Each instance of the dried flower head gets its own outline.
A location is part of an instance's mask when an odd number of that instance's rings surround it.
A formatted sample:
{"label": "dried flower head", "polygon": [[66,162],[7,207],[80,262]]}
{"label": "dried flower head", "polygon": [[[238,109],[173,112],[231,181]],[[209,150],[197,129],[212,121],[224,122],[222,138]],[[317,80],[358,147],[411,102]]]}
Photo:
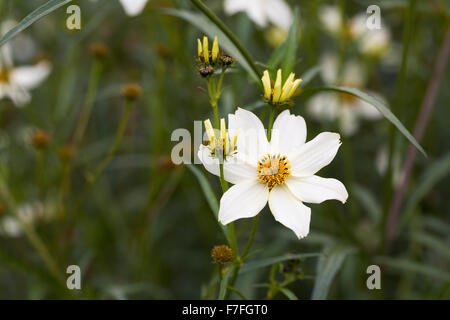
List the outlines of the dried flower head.
{"label": "dried flower head", "polygon": [[31,142],[33,146],[37,149],[43,149],[47,147],[49,143],[50,139],[50,135],[46,132],[42,130],[37,130],[33,132],[31,136]]}
{"label": "dried flower head", "polygon": [[212,250],[211,255],[213,259],[214,262],[220,264],[225,264],[233,261],[234,257],[232,249],[229,246],[225,245],[216,245]]}
{"label": "dried flower head", "polygon": [[76,151],[75,147],[73,145],[69,144],[64,144],[66,145],[61,146],[58,153],[59,153],[60,160],[64,162],[70,161],[73,157]]}
{"label": "dried flower head", "polygon": [[98,59],[102,59],[106,57],[108,55],[109,51],[109,49],[106,44],[105,44],[101,42],[95,42],[97,43],[92,43],[89,48],[90,52],[94,55],[94,57]]}
{"label": "dried flower head", "polygon": [[121,91],[121,95],[128,100],[135,100],[139,98],[142,94],[142,90],[140,86],[139,85],[134,83],[130,83],[123,86]]}

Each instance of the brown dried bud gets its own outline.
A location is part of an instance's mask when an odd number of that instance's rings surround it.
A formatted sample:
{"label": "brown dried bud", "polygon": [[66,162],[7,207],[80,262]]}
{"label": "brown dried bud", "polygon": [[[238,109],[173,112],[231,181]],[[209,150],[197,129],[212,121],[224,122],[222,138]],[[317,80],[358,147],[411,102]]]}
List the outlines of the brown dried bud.
{"label": "brown dried bud", "polygon": [[70,161],[73,157],[76,151],[74,146],[70,144],[66,144],[62,146],[61,146],[58,153],[59,153],[60,160],[64,162]]}
{"label": "brown dried bud", "polygon": [[91,44],[89,49],[92,54],[93,54],[95,58],[99,59],[103,59],[104,58],[108,55],[109,51],[109,49],[106,45],[106,44],[100,42],[96,42]]}
{"label": "brown dried bud", "polygon": [[233,64],[234,63],[234,59],[229,55],[225,53],[222,52],[219,57],[219,58],[221,62],[224,66],[229,66]]}
{"label": "brown dried bud", "polygon": [[37,149],[43,149],[47,147],[49,143],[50,139],[50,138],[49,134],[42,130],[37,130],[33,132],[31,136],[31,142],[33,146]]}
{"label": "brown dried bud", "polygon": [[142,90],[140,86],[139,85],[134,83],[131,83],[123,86],[121,91],[121,95],[128,100],[134,100],[138,99],[141,95],[142,94]]}
{"label": "brown dried bud", "polygon": [[225,264],[233,261],[234,259],[233,251],[232,250],[229,246],[225,245],[218,245],[213,248],[211,254],[212,257],[214,262],[220,264]]}
{"label": "brown dried bud", "polygon": [[213,74],[214,73],[214,69],[211,65],[207,64],[201,64],[199,68],[199,72],[202,77],[207,77]]}
{"label": "brown dried bud", "polygon": [[156,161],[156,165],[157,169],[161,169],[166,170],[171,169],[175,167],[175,165],[172,161],[170,156],[168,155],[163,155],[159,157],[158,157]]}

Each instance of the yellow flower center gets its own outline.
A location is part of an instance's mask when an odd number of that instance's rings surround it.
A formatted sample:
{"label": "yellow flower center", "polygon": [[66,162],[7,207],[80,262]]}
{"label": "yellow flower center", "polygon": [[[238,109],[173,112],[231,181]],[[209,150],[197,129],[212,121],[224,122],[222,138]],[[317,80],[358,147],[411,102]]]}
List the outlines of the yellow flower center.
{"label": "yellow flower center", "polygon": [[257,170],[259,181],[265,184],[271,189],[276,186],[284,183],[287,178],[291,175],[290,169],[291,167],[288,160],[286,156],[280,156],[280,154],[274,155],[267,154],[258,161],[258,166]]}
{"label": "yellow flower center", "polygon": [[8,70],[2,69],[0,69],[0,83],[5,83],[9,82],[9,74]]}

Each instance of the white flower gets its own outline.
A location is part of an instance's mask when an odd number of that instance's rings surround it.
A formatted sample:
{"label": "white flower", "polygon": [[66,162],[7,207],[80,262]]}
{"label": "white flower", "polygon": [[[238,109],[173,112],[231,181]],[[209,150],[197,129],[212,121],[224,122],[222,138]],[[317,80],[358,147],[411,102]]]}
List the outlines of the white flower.
{"label": "white flower", "polygon": [[[372,105],[356,97],[346,94],[340,94],[332,92],[322,92],[312,97],[308,102],[306,108],[311,115],[318,120],[333,120],[338,119],[341,131],[344,135],[349,136],[355,133],[359,126],[360,119],[377,120],[383,115]],[[366,82],[366,77],[359,63],[352,59],[343,65],[341,78],[338,74],[338,60],[336,56],[332,55],[325,55],[321,60],[321,77],[326,84],[350,87],[360,89],[364,87]],[[371,94],[381,101],[385,100],[380,96],[371,92]]]}
{"label": "white flower", "polygon": [[388,52],[391,42],[390,30],[385,25],[381,26],[381,29],[369,29],[366,24],[368,16],[364,13],[356,15],[347,21],[343,21],[341,13],[336,6],[323,6],[319,12],[319,18],[325,29],[331,34],[337,37],[343,35],[355,41],[360,52],[366,55],[373,56],[381,56]]}
{"label": "white flower", "polygon": [[132,16],[134,16],[138,15],[142,12],[146,5],[148,0],[119,0],[122,5],[127,15]]}
{"label": "white flower", "polygon": [[[309,231],[311,209],[302,203],[320,203],[329,199],[335,199],[345,202],[348,196],[346,189],[342,183],[337,180],[324,178],[315,175],[319,170],[329,164],[335,156],[340,145],[340,136],[335,133],[325,132],[320,134],[306,144],[306,125],[303,117],[292,115],[287,109],[278,116],[273,125],[271,142],[268,142],[263,125],[257,116],[250,112],[240,108],[233,114],[229,114],[229,127],[231,131],[239,129],[239,134],[236,145],[236,153],[227,159],[224,163],[224,175],[226,180],[234,184],[222,197],[220,201],[219,220],[224,225],[236,220],[255,216],[268,204],[275,219],[295,233],[298,238],[305,237]],[[219,176],[218,162],[213,161],[205,164],[204,160],[210,160],[210,156],[201,145],[199,152],[199,157],[209,172]]]}
{"label": "white flower", "polygon": [[227,14],[231,15],[241,11],[246,12],[249,17],[260,27],[266,27],[269,22],[286,31],[289,30],[293,20],[291,9],[285,1],[281,0],[224,0],[224,9]]}
{"label": "white flower", "polygon": [[[140,14],[144,9],[148,1],[149,0],[119,0],[124,9],[125,13],[129,16],[136,16]],[[90,0],[96,2],[99,0]]]}
{"label": "white flower", "polygon": [[[37,87],[41,82],[47,78],[51,70],[51,64],[47,61],[42,61],[32,66],[28,66],[14,67],[13,63],[11,46],[7,42],[0,50],[0,99],[8,97],[13,101],[15,105],[19,107],[23,106],[31,101],[31,95],[29,91]],[[10,28],[11,23],[8,22],[2,25],[2,34],[5,34]]]}

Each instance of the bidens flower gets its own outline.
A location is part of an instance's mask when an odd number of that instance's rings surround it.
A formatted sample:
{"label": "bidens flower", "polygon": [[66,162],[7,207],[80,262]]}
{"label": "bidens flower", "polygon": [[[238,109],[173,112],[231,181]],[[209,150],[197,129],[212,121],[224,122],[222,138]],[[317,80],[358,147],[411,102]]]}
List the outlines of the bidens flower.
{"label": "bidens flower", "polygon": [[[16,106],[21,107],[30,102],[31,98],[30,90],[36,88],[41,82],[47,78],[51,70],[51,64],[45,60],[40,62],[33,66],[28,66],[14,67],[12,56],[12,47],[8,44],[6,44],[0,48],[0,99],[5,98],[10,98]],[[13,26],[10,21],[8,21],[2,25],[2,34],[4,34]]]}
{"label": "bidens flower", "polygon": [[267,101],[273,104],[280,104],[285,103],[289,99],[290,99],[295,92],[297,88],[302,81],[302,79],[294,79],[296,74],[291,73],[286,80],[282,86],[282,72],[280,68],[277,72],[277,76],[275,82],[274,87],[272,87],[270,76],[268,70],[264,71],[262,79],[264,90],[264,96]]}
{"label": "bidens flower", "polygon": [[[307,101],[307,111],[315,118],[320,121],[325,120],[331,121],[337,119],[342,133],[347,136],[353,135],[359,127],[359,123],[361,119],[376,120],[382,117],[381,113],[372,105],[351,95],[331,92],[320,92]],[[353,60],[348,61],[343,65],[341,75],[339,75],[338,58],[333,55],[325,55],[321,60],[320,64],[321,68],[321,77],[326,84],[363,89],[366,82],[366,77],[361,65],[357,61]],[[381,101],[385,100],[377,94],[370,93]]]}
{"label": "bidens flower", "polygon": [[215,63],[217,59],[219,52],[218,38],[215,36],[212,47],[211,51],[209,48],[208,37],[204,36],[202,41],[199,39],[197,39],[198,49],[198,57],[200,61],[206,64],[209,64],[210,62]]}
{"label": "bidens flower", "polygon": [[286,31],[288,30],[293,20],[291,9],[285,1],[281,0],[225,0],[224,5],[225,12],[230,15],[234,14],[241,11],[246,12],[250,19],[252,19],[259,27],[266,27],[269,22]]}
{"label": "bidens flower", "polygon": [[[222,197],[220,201],[219,220],[224,225],[236,220],[255,216],[269,203],[270,209],[276,220],[294,232],[298,238],[305,237],[309,233],[310,216],[311,210],[302,202],[319,203],[331,199],[335,199],[345,202],[348,196],[346,189],[342,183],[337,180],[324,178],[315,175],[321,168],[329,164],[335,156],[340,145],[340,136],[335,133],[326,132],[320,134],[312,140],[306,143],[306,124],[302,117],[293,115],[287,110],[281,113],[274,122],[271,141],[267,140],[264,127],[258,117],[251,112],[238,108],[235,114],[229,115],[230,127],[241,128],[236,145],[236,154],[224,163],[224,176],[226,180],[234,184]],[[218,169],[210,166],[205,166],[209,172],[218,175]]]}

